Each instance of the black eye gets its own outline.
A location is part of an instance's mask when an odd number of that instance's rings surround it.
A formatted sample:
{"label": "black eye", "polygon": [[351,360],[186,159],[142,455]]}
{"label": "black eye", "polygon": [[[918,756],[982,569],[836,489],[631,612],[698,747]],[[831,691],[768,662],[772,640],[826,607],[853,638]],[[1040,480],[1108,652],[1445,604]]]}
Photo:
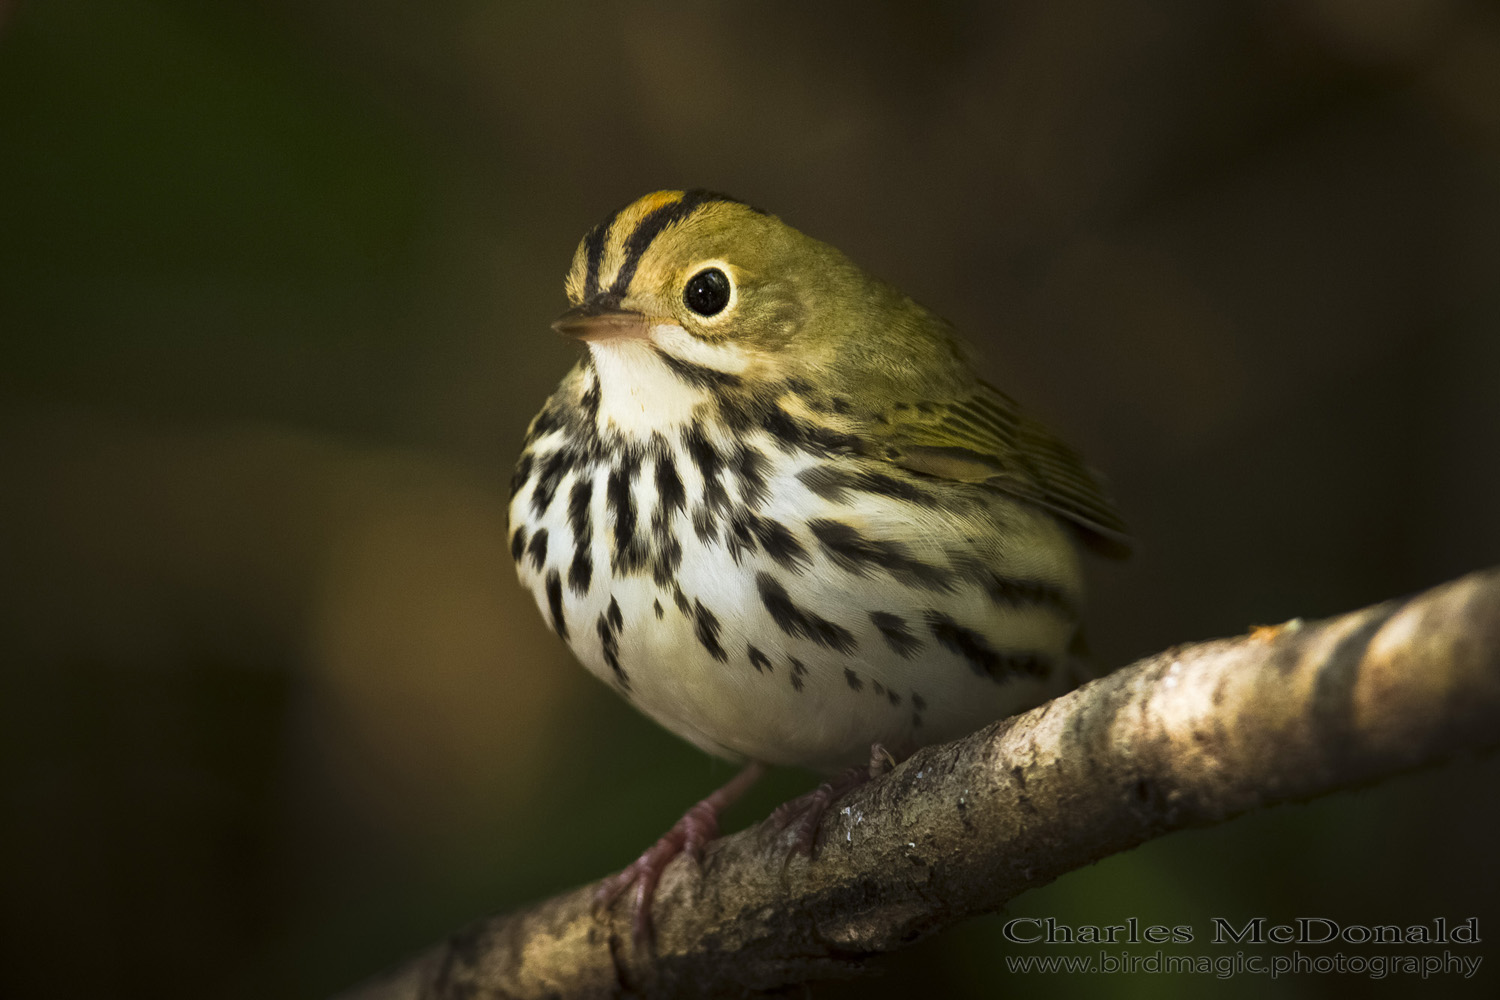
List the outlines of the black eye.
{"label": "black eye", "polygon": [[707,268],[692,276],[684,287],[683,298],[686,305],[695,312],[703,316],[712,316],[722,311],[729,302],[731,289],[728,277],[719,268]]}

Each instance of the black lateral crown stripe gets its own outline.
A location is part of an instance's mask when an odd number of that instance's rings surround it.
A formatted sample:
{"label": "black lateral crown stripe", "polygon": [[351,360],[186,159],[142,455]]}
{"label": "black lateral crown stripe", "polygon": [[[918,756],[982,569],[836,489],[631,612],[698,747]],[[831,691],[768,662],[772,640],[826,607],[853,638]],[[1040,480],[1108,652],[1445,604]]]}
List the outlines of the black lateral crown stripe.
{"label": "black lateral crown stripe", "polygon": [[738,200],[727,195],[701,189],[686,191],[681,199],[654,209],[643,217],[625,242],[625,258],[610,290],[612,294],[624,296],[642,257],[655,238],[669,226],[688,217],[702,205],[714,202],[730,202],[741,204]]}
{"label": "black lateral crown stripe", "polygon": [[590,230],[585,238],[586,267],[585,284],[583,297],[585,302],[593,299],[599,291],[599,281],[606,236],[622,209],[612,214],[610,218],[600,223]]}

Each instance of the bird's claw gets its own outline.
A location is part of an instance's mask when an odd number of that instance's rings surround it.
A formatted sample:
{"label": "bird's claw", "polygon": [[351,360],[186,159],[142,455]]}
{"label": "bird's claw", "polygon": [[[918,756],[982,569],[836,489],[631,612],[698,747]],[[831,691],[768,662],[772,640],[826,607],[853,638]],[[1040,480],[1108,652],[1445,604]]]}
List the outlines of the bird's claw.
{"label": "bird's claw", "polygon": [[649,945],[653,937],[652,906],[657,886],[668,865],[680,854],[687,854],[701,870],[707,844],[719,835],[719,814],[763,774],[764,766],[753,762],[722,787],[689,809],[660,839],[620,872],[602,881],[594,896],[593,905],[596,913],[610,906],[628,889],[634,886],[634,909],[632,917],[632,936],[638,948]]}
{"label": "bird's claw", "polygon": [[793,827],[796,833],[792,847],[786,858],[788,863],[792,855],[799,854],[809,858],[813,855],[821,822],[831,804],[855,788],[892,770],[897,762],[895,756],[880,743],[871,745],[871,754],[868,766],[851,768],[832,780],[821,784],[811,792],[782,804],[771,814],[770,821],[779,834]]}

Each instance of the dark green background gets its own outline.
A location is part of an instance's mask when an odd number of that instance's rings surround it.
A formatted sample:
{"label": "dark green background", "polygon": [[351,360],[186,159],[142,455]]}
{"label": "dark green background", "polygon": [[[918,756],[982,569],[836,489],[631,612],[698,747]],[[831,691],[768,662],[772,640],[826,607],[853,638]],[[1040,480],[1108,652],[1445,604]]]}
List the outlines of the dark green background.
{"label": "dark green background", "polygon": [[[1108,473],[1143,545],[1130,564],[1096,566],[1090,634],[1102,665],[1292,616],[1326,616],[1500,561],[1500,11],[1468,0],[1019,1],[1001,4],[576,4],[322,0],[35,0],[0,4],[0,871],[0,992],[9,997],[319,997],[380,969],[469,919],[592,879],[623,863],[728,772],[640,718],[572,663],[513,580],[504,542],[504,485],[525,424],[574,355],[549,329],[573,245],[591,223],[648,189],[697,185],[730,191],[835,244],[952,319],[983,349],[993,379],[1036,409]],[[1099,925],[1128,917],[1207,930],[1209,917],[1322,915],[1365,924],[1476,916],[1498,938],[1495,760],[1486,758],[1155,842],[1016,900],[1010,912]],[[1175,995],[1406,995],[1412,980],[1006,976],[1003,956],[1043,951],[1004,944],[989,917],[879,963],[885,975],[814,996]],[[742,826],[811,780],[786,773],[729,817]],[[1486,967],[1469,991],[1489,996],[1500,972]]]}

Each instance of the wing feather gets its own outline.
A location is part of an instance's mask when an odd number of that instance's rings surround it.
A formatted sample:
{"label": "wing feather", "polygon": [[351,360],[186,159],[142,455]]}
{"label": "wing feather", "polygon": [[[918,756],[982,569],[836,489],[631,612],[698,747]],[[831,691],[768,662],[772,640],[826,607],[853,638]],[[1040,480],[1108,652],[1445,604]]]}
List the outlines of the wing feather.
{"label": "wing feather", "polygon": [[897,405],[876,422],[872,443],[878,455],[916,472],[950,480],[982,484],[1049,509],[1074,524],[1096,549],[1118,558],[1130,553],[1129,531],[1110,498],[1102,477],[1087,466],[1078,454],[1037,421],[1026,415],[1010,397],[984,382],[978,382],[970,396],[953,400]]}

